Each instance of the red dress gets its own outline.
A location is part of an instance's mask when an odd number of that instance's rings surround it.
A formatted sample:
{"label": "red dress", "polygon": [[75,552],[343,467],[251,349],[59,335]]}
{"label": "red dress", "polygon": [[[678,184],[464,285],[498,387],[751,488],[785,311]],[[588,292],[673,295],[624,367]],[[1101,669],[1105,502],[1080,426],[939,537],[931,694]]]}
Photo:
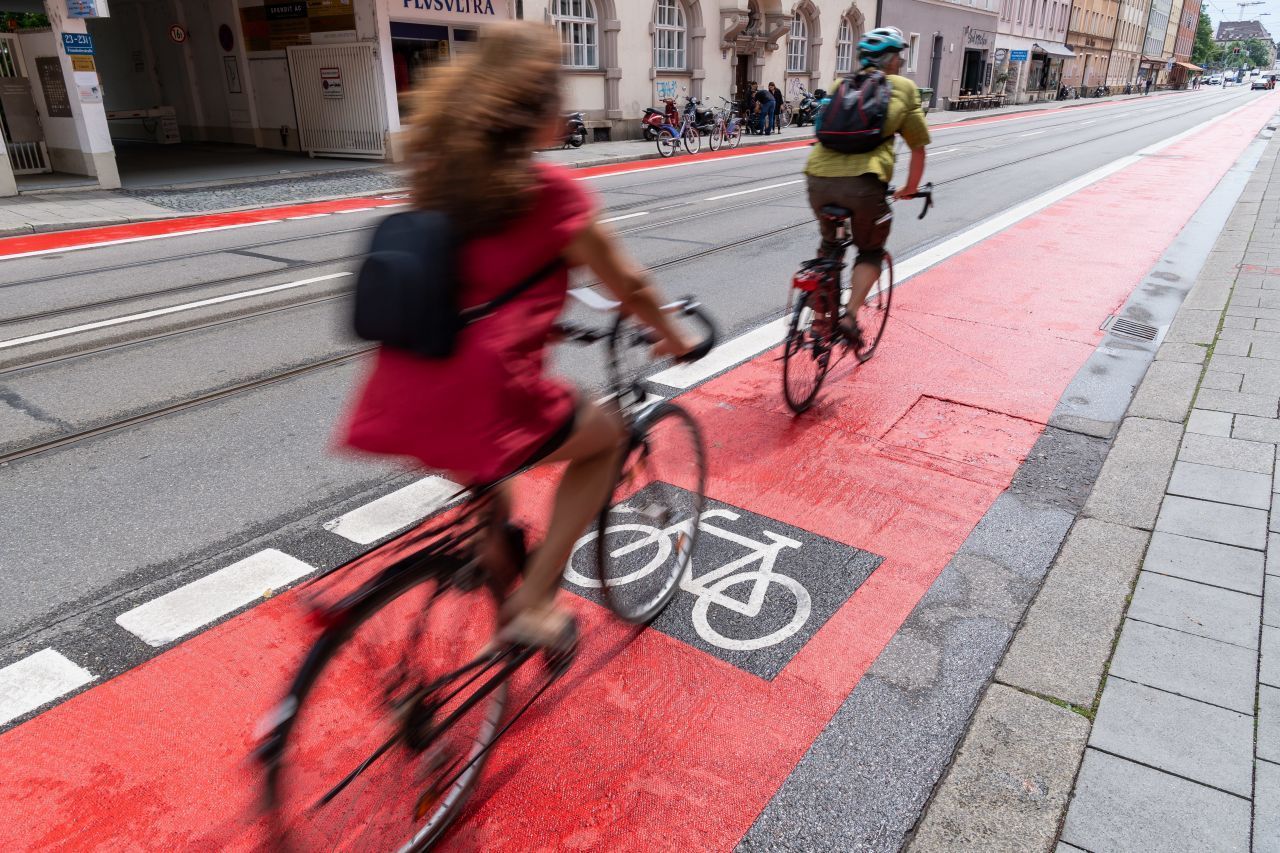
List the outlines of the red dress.
{"label": "red dress", "polygon": [[[515,470],[571,418],[576,396],[567,384],[545,375],[545,356],[549,333],[566,300],[569,272],[564,266],[492,314],[462,330],[454,356],[444,360],[430,360],[396,349],[380,348],[342,430],[342,440],[351,447],[375,453],[414,457],[428,468],[446,470],[479,482],[496,479]],[[565,168],[541,165],[536,166],[541,184],[531,211],[499,233],[472,241],[460,251],[463,308],[489,301],[560,255],[591,220],[595,202]]]}

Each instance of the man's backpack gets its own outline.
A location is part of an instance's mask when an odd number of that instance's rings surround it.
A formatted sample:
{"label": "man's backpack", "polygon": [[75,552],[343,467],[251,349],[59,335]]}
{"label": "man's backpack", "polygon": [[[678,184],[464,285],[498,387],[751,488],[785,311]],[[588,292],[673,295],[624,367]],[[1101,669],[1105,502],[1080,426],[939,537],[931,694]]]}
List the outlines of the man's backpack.
{"label": "man's backpack", "polygon": [[487,303],[462,310],[457,306],[460,287],[457,254],[460,243],[448,217],[441,212],[417,210],[398,213],[384,219],[374,231],[369,252],[359,271],[355,289],[354,330],[359,337],[436,360],[452,356],[460,330],[486,316],[540,282],[562,265],[562,258],[556,258]]}
{"label": "man's backpack", "polygon": [[888,113],[892,87],[883,72],[873,69],[841,81],[822,112],[816,137],[824,147],[843,154],[869,153],[884,142],[884,128]]}

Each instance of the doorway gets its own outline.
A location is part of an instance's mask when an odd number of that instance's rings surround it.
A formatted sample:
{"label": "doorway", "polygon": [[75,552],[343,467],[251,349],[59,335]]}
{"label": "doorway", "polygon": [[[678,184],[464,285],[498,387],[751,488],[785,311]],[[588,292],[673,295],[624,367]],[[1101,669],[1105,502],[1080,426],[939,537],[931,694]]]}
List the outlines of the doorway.
{"label": "doorway", "polygon": [[750,55],[738,55],[735,70],[735,88],[733,96],[736,103],[745,105],[749,108],[755,81],[750,80],[751,65],[754,57]]}
{"label": "doorway", "polygon": [[981,94],[983,86],[983,51],[966,49],[964,53],[961,87],[961,94]]}

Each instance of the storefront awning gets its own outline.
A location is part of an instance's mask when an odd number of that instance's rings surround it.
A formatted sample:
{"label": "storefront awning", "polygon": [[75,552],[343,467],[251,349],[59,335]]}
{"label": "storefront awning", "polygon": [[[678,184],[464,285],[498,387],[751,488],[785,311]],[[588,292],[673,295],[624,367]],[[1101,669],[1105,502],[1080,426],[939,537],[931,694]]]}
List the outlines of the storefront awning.
{"label": "storefront awning", "polygon": [[1191,63],[1178,61],[1175,64],[1189,71],[1200,72],[1206,70],[1201,67]]}
{"label": "storefront awning", "polygon": [[1035,43],[1034,49],[1056,57],[1074,57],[1075,53],[1064,44],[1046,43]]}

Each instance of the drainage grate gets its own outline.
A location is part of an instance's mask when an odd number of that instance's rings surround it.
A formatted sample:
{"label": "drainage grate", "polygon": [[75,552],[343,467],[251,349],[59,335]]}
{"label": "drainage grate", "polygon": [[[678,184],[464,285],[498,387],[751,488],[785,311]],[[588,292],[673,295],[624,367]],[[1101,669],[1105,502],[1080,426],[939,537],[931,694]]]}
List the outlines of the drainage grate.
{"label": "drainage grate", "polygon": [[1151,325],[1122,317],[1113,317],[1103,324],[1102,329],[1120,335],[1146,341],[1154,341],[1159,333],[1159,329]]}

